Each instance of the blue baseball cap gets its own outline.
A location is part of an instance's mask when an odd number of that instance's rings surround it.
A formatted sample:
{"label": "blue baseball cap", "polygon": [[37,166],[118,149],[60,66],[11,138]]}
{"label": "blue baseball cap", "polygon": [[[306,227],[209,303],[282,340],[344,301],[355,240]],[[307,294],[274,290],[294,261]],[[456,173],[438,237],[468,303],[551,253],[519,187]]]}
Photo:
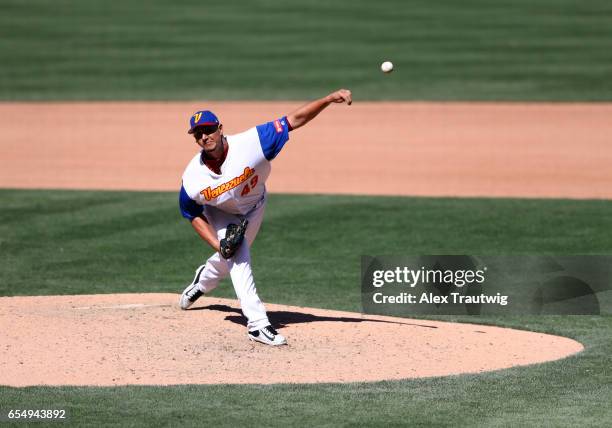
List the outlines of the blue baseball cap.
{"label": "blue baseball cap", "polygon": [[206,110],[204,111],[199,111],[193,114],[190,119],[190,128],[188,132],[189,134],[193,134],[194,130],[197,126],[210,125],[218,125],[219,121],[215,114],[210,111]]}

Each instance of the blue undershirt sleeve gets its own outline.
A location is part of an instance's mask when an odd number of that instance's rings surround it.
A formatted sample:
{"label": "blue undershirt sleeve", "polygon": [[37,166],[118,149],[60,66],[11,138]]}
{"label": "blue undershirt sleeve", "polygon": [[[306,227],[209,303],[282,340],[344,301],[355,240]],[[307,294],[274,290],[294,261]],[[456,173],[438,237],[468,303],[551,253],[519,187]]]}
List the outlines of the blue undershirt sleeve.
{"label": "blue undershirt sleeve", "polygon": [[198,204],[188,196],[183,186],[181,186],[179,198],[179,205],[182,216],[187,219],[191,221],[196,217],[200,216],[203,212],[204,207]]}
{"label": "blue undershirt sleeve", "polygon": [[267,160],[273,160],[281,150],[289,138],[289,125],[286,116],[277,120],[256,126],[259,137],[261,146],[264,154]]}

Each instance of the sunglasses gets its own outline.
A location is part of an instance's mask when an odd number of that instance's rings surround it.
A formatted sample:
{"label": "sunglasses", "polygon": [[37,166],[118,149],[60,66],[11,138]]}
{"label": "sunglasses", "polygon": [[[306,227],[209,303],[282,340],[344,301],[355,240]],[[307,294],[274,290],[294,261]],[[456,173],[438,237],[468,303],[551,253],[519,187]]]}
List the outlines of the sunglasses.
{"label": "sunglasses", "polygon": [[194,131],[193,135],[194,135],[196,139],[201,139],[204,134],[209,135],[214,133],[218,130],[219,126],[218,124],[214,125],[205,125],[197,127]]}

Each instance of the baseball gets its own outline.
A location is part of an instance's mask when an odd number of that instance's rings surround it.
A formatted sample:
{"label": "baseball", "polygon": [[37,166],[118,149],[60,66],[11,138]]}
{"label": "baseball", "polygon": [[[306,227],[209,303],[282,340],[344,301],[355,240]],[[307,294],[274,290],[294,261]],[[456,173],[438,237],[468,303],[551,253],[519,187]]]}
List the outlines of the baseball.
{"label": "baseball", "polygon": [[393,71],[393,63],[389,61],[384,61],[381,65],[380,67],[382,72],[387,73],[389,73]]}

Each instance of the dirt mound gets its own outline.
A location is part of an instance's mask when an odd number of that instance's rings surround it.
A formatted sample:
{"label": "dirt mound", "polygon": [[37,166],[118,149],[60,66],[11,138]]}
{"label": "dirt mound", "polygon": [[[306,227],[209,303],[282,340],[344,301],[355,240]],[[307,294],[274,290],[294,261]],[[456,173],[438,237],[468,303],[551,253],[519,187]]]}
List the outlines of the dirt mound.
{"label": "dirt mound", "polygon": [[248,341],[244,320],[236,300],[203,298],[189,312],[178,309],[178,294],[120,294],[40,297],[0,297],[0,325],[11,327],[0,330],[0,384],[14,386],[47,385],[98,385],[102,386],[136,384],[148,385],[249,383],[256,384],[376,381],[481,372],[559,359],[581,351],[584,346],[573,340],[555,336],[496,327],[364,315],[354,313],[267,304],[270,319],[288,339],[289,346],[274,348]]}

